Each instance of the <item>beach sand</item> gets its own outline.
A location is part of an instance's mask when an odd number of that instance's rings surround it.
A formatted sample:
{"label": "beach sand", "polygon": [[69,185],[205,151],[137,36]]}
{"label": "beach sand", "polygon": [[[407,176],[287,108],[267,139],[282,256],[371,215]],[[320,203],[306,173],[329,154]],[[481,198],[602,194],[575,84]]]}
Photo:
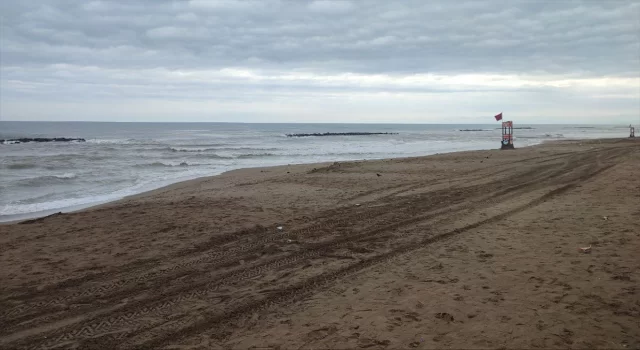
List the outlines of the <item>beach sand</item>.
{"label": "beach sand", "polygon": [[95,208],[0,227],[0,348],[143,348],[152,349],[279,348],[640,348],[640,140],[567,141],[508,151],[479,151],[444,154],[426,157],[246,169],[182,183]]}

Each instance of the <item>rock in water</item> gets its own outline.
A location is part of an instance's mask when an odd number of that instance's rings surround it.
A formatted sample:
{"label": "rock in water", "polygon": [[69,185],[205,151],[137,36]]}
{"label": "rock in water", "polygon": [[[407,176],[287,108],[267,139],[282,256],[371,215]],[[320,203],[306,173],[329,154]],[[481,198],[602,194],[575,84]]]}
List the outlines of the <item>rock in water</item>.
{"label": "rock in water", "polygon": [[11,144],[16,143],[14,144],[33,142],[74,142],[72,141],[79,142],[86,142],[85,138],[19,138],[17,139],[8,139],[0,140],[0,144]]}
{"label": "rock in water", "polygon": [[286,134],[287,137],[314,137],[337,136],[359,136],[380,135],[395,135],[399,133],[379,132],[355,132],[335,133],[327,132],[325,133],[304,133]]}

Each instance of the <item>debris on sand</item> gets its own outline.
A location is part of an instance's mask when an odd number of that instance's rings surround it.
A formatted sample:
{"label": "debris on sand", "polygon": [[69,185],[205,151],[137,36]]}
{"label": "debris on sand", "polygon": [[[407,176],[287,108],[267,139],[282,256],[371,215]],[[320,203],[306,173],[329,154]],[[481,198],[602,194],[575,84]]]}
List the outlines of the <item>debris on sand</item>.
{"label": "debris on sand", "polygon": [[608,216],[603,216],[603,220],[607,221],[608,220]]}
{"label": "debris on sand", "polygon": [[583,253],[590,253],[591,251],[591,245],[587,247],[583,247],[579,248]]}
{"label": "debris on sand", "polygon": [[278,231],[282,231],[283,230],[283,226],[279,226],[276,228]]}

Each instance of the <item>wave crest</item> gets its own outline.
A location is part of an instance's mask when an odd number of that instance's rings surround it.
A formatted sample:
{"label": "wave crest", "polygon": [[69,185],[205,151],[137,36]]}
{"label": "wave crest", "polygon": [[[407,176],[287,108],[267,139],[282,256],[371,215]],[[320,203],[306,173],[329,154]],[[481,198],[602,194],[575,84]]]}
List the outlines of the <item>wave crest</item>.
{"label": "wave crest", "polygon": [[277,154],[269,153],[260,153],[256,154],[242,154],[237,156],[238,159],[245,159],[256,158],[271,157],[278,156]]}
{"label": "wave crest", "polygon": [[194,153],[198,153],[202,152],[213,151],[216,149],[212,148],[187,148],[173,147],[169,147],[166,149],[172,152]]}
{"label": "wave crest", "polygon": [[30,187],[35,187],[66,183],[71,180],[76,179],[78,176],[74,173],[67,173],[60,175],[48,175],[24,179],[17,181],[17,186]]}
{"label": "wave crest", "polygon": [[141,168],[162,168],[183,167],[187,167],[205,165],[203,164],[189,164],[186,162],[182,162],[178,164],[170,164],[159,162],[155,162],[151,163],[139,164],[134,165],[134,167]]}

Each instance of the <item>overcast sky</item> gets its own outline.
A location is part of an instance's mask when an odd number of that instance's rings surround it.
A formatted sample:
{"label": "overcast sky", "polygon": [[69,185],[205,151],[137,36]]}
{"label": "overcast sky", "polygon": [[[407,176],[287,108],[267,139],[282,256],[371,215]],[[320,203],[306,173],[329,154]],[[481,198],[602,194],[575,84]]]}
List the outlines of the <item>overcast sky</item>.
{"label": "overcast sky", "polygon": [[2,120],[197,121],[281,122],[491,123],[493,115],[503,111],[506,118],[525,123],[640,123],[640,2],[611,0],[467,1],[375,1],[319,1],[133,0],[84,1],[76,0],[1,0],[0,116]]}

